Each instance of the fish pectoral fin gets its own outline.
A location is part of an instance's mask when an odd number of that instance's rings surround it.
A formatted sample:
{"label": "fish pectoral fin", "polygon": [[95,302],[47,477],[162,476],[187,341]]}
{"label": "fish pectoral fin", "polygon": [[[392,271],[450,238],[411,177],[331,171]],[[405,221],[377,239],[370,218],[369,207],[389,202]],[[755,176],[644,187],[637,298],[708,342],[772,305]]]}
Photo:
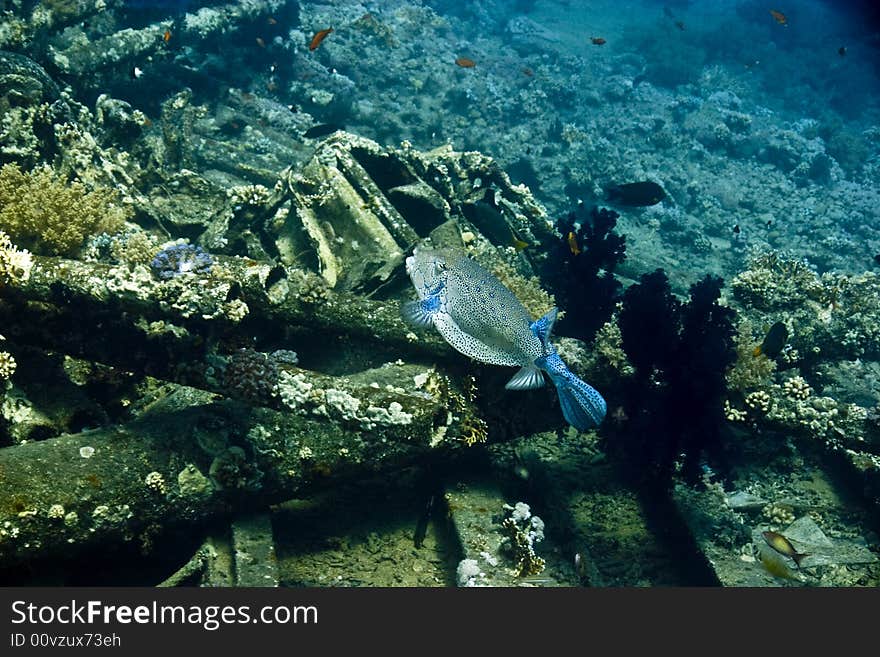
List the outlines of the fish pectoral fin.
{"label": "fish pectoral fin", "polygon": [[545,384],[543,375],[540,369],[533,365],[528,365],[521,368],[510,380],[504,387],[509,390],[522,390],[535,389],[543,386]]}
{"label": "fish pectoral fin", "polygon": [[404,303],[401,308],[401,314],[404,320],[409,324],[416,327],[428,327],[433,325],[436,311],[431,309],[421,300],[417,300]]}
{"label": "fish pectoral fin", "polygon": [[535,321],[530,325],[530,329],[535,336],[539,338],[545,347],[549,344],[549,339],[558,314],[558,309],[554,307],[539,319]]}

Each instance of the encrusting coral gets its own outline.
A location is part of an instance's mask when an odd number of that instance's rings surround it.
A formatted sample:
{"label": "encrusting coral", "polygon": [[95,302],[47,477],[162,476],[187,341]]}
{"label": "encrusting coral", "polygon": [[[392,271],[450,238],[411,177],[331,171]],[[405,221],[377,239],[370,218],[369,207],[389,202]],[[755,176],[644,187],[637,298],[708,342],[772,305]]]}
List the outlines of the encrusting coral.
{"label": "encrusting coral", "polygon": [[45,166],[29,172],[22,171],[16,164],[6,164],[0,170],[0,228],[8,234],[15,243],[39,254],[72,256],[79,251],[87,237],[103,232],[112,233],[121,228],[129,212],[120,202],[116,192],[108,188],[99,188],[89,191],[78,181],[68,182]]}

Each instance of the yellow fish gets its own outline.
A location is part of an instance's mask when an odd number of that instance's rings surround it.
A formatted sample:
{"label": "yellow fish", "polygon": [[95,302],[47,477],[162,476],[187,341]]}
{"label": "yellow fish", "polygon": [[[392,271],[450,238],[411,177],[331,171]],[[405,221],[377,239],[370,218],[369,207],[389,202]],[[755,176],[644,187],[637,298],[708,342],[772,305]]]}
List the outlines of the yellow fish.
{"label": "yellow fish", "polygon": [[777,552],[794,560],[795,564],[799,567],[802,559],[810,555],[806,553],[798,553],[792,544],[786,537],[779,533],[771,531],[763,531],[762,535],[769,546]]}
{"label": "yellow fish", "polygon": [[574,255],[578,255],[581,253],[581,249],[579,247],[576,234],[572,231],[570,231],[567,236],[567,243],[572,254]]}
{"label": "yellow fish", "polygon": [[511,247],[512,245],[517,253],[518,253],[531,245],[519,237],[515,232],[511,230]]}

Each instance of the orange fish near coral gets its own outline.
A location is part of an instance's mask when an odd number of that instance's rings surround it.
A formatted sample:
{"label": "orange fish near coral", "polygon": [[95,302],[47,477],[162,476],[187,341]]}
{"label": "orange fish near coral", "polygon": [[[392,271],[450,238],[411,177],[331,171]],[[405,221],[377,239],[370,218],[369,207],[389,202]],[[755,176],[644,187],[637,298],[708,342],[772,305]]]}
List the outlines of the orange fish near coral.
{"label": "orange fish near coral", "polygon": [[466,68],[473,68],[476,66],[476,62],[470,58],[464,57],[459,57],[454,61],[459,67]]}
{"label": "orange fish near coral", "polygon": [[163,35],[163,43],[167,43],[171,40],[172,36],[172,32],[169,30],[165,30],[164,34]]}
{"label": "orange fish near coral", "polygon": [[309,45],[309,50],[313,51],[318,48],[325,38],[332,32],[333,32],[333,28],[326,28],[328,29],[321,30],[316,33],[312,39]]}
{"label": "orange fish near coral", "polygon": [[592,44],[600,46],[605,44],[607,42],[605,38],[599,37],[591,37],[590,39]]}
{"label": "orange fish near coral", "polygon": [[787,17],[783,13],[776,10],[768,10],[772,16],[780,25],[787,26]]}
{"label": "orange fish near coral", "polygon": [[570,250],[573,255],[578,255],[581,253],[581,249],[579,247],[576,235],[573,231],[570,231],[567,236],[567,240],[566,240]]}

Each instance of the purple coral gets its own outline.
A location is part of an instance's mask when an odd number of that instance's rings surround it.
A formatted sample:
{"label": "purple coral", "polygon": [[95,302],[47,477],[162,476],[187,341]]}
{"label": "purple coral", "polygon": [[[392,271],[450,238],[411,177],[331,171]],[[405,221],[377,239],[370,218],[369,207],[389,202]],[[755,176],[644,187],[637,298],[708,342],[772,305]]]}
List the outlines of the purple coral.
{"label": "purple coral", "polygon": [[223,376],[223,384],[231,396],[256,403],[265,403],[274,396],[279,374],[277,364],[267,355],[250,348],[240,349],[229,356]]}
{"label": "purple coral", "polygon": [[153,274],[163,280],[169,280],[187,273],[206,274],[210,272],[213,261],[212,257],[205,250],[198,246],[189,244],[176,244],[162,249],[155,255],[150,264]]}

